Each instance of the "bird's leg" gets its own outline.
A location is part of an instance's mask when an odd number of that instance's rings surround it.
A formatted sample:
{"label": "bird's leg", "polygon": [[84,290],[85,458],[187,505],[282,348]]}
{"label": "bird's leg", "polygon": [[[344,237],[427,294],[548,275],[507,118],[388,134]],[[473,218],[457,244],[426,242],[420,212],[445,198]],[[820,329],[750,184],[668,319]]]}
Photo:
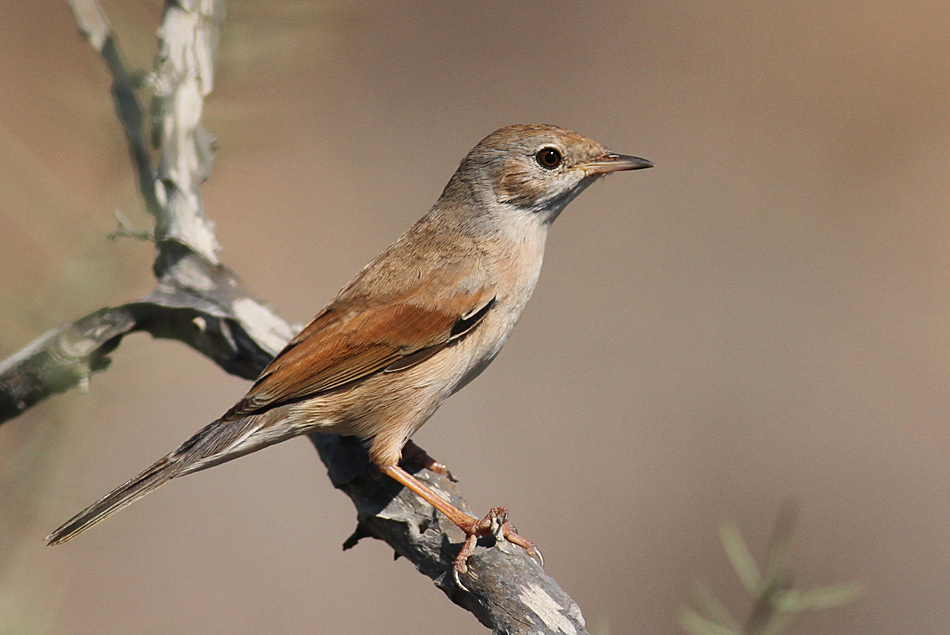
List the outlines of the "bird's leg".
{"label": "bird's leg", "polygon": [[467,538],[454,562],[455,579],[458,583],[458,575],[467,573],[467,561],[474,551],[478,538],[488,536],[501,536],[510,542],[524,548],[529,556],[537,559],[543,566],[543,559],[538,549],[528,540],[518,534],[507,519],[507,509],[503,507],[495,507],[483,519],[478,519],[458,509],[439,494],[397,465],[398,466],[380,466],[380,470],[415,493],[434,507],[465,532]]}
{"label": "bird's leg", "polygon": [[412,440],[408,440],[402,450],[402,457],[407,460],[422,466],[427,469],[435,473],[446,477],[453,482],[458,482],[447,466],[437,461],[433,458],[423,449],[417,445]]}

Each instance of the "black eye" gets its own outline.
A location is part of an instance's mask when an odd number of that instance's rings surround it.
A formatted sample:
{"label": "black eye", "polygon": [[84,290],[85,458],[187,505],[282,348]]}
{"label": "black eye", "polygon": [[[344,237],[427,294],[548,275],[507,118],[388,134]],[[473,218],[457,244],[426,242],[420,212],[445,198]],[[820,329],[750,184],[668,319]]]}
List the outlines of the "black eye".
{"label": "black eye", "polygon": [[561,153],[557,148],[551,147],[545,147],[538,151],[536,155],[536,160],[543,168],[550,169],[556,169],[561,163],[563,158]]}

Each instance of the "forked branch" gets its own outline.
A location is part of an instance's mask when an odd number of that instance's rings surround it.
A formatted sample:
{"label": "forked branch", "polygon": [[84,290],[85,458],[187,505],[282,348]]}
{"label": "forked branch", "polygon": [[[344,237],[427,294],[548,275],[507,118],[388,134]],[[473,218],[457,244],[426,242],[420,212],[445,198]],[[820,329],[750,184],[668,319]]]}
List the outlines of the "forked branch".
{"label": "forked branch", "polygon": [[[154,221],[156,289],[140,300],[94,312],[46,334],[0,364],[0,423],[15,417],[50,395],[86,385],[92,373],[104,370],[125,335],[137,331],[184,342],[231,373],[251,380],[297,330],[248,290],[241,280],[218,260],[220,248],[202,209],[201,186],[211,173],[212,139],[200,124],[203,101],[212,89],[217,30],[224,15],[223,0],[168,0],[159,34],[159,56],[146,84],[153,93],[151,135],[145,133],[145,112],[136,95],[132,76],[119,54],[116,38],[100,5],[94,0],[70,0],[82,32],[107,63],[113,78],[112,93],[118,117],[123,126],[144,204]],[[329,435],[310,435],[334,485],[349,495],[356,506],[358,525],[346,548],[366,536],[383,540],[430,578],[450,599],[470,611],[495,633],[586,633],[579,607],[519,548],[511,548],[504,542],[479,547],[469,562],[469,572],[464,581],[468,591],[456,587],[449,572],[464,537],[458,529],[413,494],[373,471],[360,441]],[[468,509],[454,484],[446,477],[422,469],[417,476],[447,495],[460,509]],[[161,152],[155,169],[147,139]]]}

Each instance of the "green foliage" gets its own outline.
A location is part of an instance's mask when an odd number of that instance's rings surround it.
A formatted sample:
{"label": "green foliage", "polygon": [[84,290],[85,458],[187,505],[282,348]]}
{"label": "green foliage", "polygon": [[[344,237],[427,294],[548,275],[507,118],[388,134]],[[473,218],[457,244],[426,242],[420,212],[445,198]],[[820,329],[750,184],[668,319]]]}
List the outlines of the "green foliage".
{"label": "green foliage", "polygon": [[798,510],[797,505],[788,504],[781,509],[769,542],[768,555],[764,573],[760,570],[734,522],[720,525],[720,537],[729,560],[740,581],[753,599],[749,615],[742,625],[734,618],[708,585],[701,582],[693,593],[698,610],[685,609],[680,618],[680,626],[693,635],[776,635],[787,632],[804,613],[840,606],[849,603],[865,593],[864,585],[859,582],[802,590],[791,588],[791,576],[789,566],[791,539]]}

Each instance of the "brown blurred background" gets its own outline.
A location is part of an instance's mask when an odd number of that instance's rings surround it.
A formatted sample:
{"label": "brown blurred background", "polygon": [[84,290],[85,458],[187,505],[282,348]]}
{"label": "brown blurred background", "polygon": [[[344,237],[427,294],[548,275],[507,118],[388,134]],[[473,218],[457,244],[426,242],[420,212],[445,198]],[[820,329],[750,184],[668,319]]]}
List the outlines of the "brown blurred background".
{"label": "brown blurred background", "polygon": [[[427,210],[467,149],[496,127],[515,122],[550,122],[579,130],[616,150],[650,158],[657,169],[612,178],[580,196],[553,228],[541,283],[515,335],[489,372],[446,404],[416,439],[455,471],[475,509],[508,504],[521,531],[544,548],[548,570],[582,606],[593,633],[670,633],[697,576],[713,584],[737,613],[748,607],[717,540],[717,522],[733,518],[759,555],[780,502],[791,496],[803,502],[794,559],[797,583],[805,587],[862,578],[871,586],[867,598],[806,620],[797,633],[943,633],[950,618],[950,9],[946,1],[394,3],[233,0],[222,36],[219,75],[204,120],[221,144],[205,200],[229,264],[288,319],[304,323],[360,267]],[[347,498],[332,489],[308,441],[295,440],[170,485],[64,547],[48,550],[41,539],[65,519],[172,448],[229,406],[247,387],[189,349],[139,335],[124,341],[110,370],[93,378],[88,394],[59,395],[0,429],[0,632],[40,634],[163,633],[480,633],[482,628],[379,542],[340,551],[356,520]],[[116,208],[146,227],[110,98],[105,66],[81,39],[65,2],[0,0],[0,357],[11,355],[46,330],[99,307],[140,297],[151,288],[149,244],[107,240]],[[162,2],[105,2],[125,54],[137,67],[150,68]]]}

